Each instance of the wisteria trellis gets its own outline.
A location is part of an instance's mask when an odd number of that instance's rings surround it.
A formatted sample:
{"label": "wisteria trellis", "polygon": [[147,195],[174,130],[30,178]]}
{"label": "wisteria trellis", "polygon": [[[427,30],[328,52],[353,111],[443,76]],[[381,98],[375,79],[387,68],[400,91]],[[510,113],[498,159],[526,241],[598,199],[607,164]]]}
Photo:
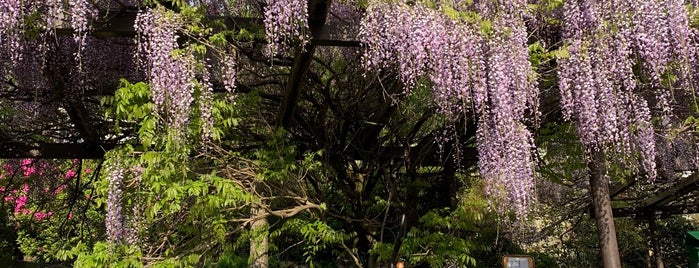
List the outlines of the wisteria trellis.
{"label": "wisteria trellis", "polygon": [[[532,126],[525,123],[537,121],[539,96],[536,73],[532,70],[528,52],[528,1],[436,1],[430,4],[412,1],[377,1],[370,1],[362,20],[360,38],[363,44],[367,71],[396,70],[408,90],[425,80],[432,85],[434,101],[446,116],[461,116],[470,111],[478,116],[478,144],[480,174],[488,183],[488,191],[492,196],[508,201],[519,215],[524,215],[532,199],[534,172]],[[672,118],[673,92],[692,87],[690,69],[695,67],[694,33],[690,29],[684,1],[637,0],[609,1],[574,0],[564,2],[561,14],[564,46],[569,55],[558,59],[558,78],[563,114],[576,125],[579,137],[589,150],[611,150],[618,153],[641,155],[640,167],[652,178],[656,176],[655,130],[650,118],[656,114],[662,118],[660,128]],[[177,129],[187,124],[195,86],[200,85],[209,93],[211,73],[195,69],[196,59],[185,54],[176,55],[178,22],[177,17],[157,8],[144,8],[140,13],[136,27],[139,34],[139,53],[142,66],[147,66],[144,77],[151,85],[153,102],[167,125]],[[98,5],[108,5],[99,1],[70,0],[66,1],[29,1],[9,0],[0,3],[0,64],[5,71],[42,67],[32,58],[47,51],[41,42],[24,37],[25,23],[44,30],[43,40],[51,40],[54,22],[67,19],[75,30],[75,54],[78,59],[88,54],[82,50],[95,41],[84,37]],[[267,52],[268,57],[290,52],[289,46],[309,42],[306,0],[269,0],[264,2],[264,22],[270,45]],[[224,57],[224,86],[231,90],[235,84],[235,57]],[[49,85],[31,72],[3,72],[3,75],[18,77],[19,83]],[[203,1],[210,4],[212,12],[223,12],[231,8],[214,1]],[[29,21],[29,13],[39,13],[44,21]],[[641,61],[642,72],[634,71],[636,62]],[[88,68],[80,68],[72,73],[89,72]]]}

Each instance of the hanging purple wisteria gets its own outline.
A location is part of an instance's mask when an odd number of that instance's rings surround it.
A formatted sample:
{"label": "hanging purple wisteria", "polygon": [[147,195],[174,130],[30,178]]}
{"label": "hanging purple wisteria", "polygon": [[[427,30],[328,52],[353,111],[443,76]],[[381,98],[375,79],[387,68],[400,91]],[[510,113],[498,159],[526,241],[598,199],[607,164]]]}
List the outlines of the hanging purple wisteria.
{"label": "hanging purple wisteria", "polygon": [[480,2],[471,6],[461,2],[446,7],[466,12],[475,10],[494,23],[492,29],[484,29],[464,20],[451,18],[439,11],[421,4],[375,2],[370,3],[362,23],[360,39],[366,49],[364,59],[365,67],[370,70],[397,68],[401,80],[410,91],[422,77],[428,77],[433,85],[433,94],[441,112],[449,116],[463,116],[468,109],[478,114],[478,140],[479,164],[481,175],[487,183],[487,190],[491,197],[508,202],[519,216],[524,216],[532,200],[533,180],[534,175],[532,155],[533,143],[532,134],[523,123],[528,112],[536,115],[538,92],[534,75],[529,62],[523,11],[526,5],[525,1],[493,3]]}
{"label": "hanging purple wisteria", "polygon": [[[19,41],[21,28],[22,0],[8,0],[0,2],[0,54],[6,54],[4,55],[0,55],[0,66],[2,66],[3,62],[13,61],[17,61],[19,56],[20,45]],[[11,55],[11,57],[6,57],[6,55]]]}
{"label": "hanging purple wisteria", "polygon": [[308,26],[308,6],[306,0],[267,0],[264,12],[264,21],[266,34],[269,41],[267,52],[268,55],[272,56],[285,53],[291,48],[297,46],[295,42],[300,42],[300,46],[310,41]]}
{"label": "hanging purple wisteria", "polygon": [[191,104],[194,100],[192,94],[194,90],[194,59],[185,53],[178,54],[174,53],[178,48],[177,40],[178,36],[176,32],[180,24],[176,15],[167,13],[160,9],[149,9],[138,14],[135,25],[136,30],[142,39],[139,44],[139,55],[142,61],[142,65],[147,69],[147,74],[151,89],[151,94],[156,110],[162,117],[167,125],[181,134],[189,121]]}
{"label": "hanging purple wisteria", "polygon": [[118,162],[109,167],[107,178],[108,184],[106,217],[105,219],[107,238],[108,241],[115,243],[122,242],[125,236],[123,223],[124,223],[121,201],[122,197],[122,187],[124,180],[124,168],[120,166]]}
{"label": "hanging purple wisteria", "polygon": [[[640,165],[650,179],[657,177],[655,160],[656,156],[655,139],[648,96],[654,100],[663,125],[668,123],[672,113],[671,105],[675,82],[668,77],[675,77],[685,83],[688,76],[688,56],[693,49],[689,43],[691,33],[683,1],[647,1],[629,0],[622,3],[590,1],[566,1],[564,8],[564,40],[568,47],[569,57],[559,59],[559,86],[564,117],[575,122],[579,136],[589,151],[615,152],[625,155],[641,154]],[[634,72],[635,55],[641,60],[647,83],[640,85],[638,74]]]}

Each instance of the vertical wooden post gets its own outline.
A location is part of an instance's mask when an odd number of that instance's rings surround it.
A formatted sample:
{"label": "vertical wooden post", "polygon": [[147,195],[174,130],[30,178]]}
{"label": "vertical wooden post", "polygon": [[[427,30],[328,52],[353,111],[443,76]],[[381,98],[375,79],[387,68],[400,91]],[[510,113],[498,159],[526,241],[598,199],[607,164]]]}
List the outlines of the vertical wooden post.
{"label": "vertical wooden post", "polygon": [[593,158],[589,161],[588,166],[590,170],[590,191],[592,199],[592,204],[594,211],[594,216],[597,228],[601,255],[604,268],[620,268],[621,266],[616,235],[614,220],[612,212],[611,201],[609,193],[609,181],[606,175],[605,160],[604,154],[598,150],[593,150]]}
{"label": "vertical wooden post", "polygon": [[652,258],[656,268],[664,268],[664,263],[662,257],[660,246],[658,239],[657,228],[655,216],[655,211],[648,211],[648,220],[650,237],[651,241],[652,251]]}

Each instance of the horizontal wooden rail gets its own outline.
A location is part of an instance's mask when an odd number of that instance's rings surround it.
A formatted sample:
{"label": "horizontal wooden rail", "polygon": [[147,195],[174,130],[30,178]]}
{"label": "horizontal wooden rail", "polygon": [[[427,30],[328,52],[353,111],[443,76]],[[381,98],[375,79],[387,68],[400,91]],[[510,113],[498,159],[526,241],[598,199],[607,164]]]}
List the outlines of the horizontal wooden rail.
{"label": "horizontal wooden rail", "polygon": [[54,159],[98,159],[103,158],[106,152],[116,147],[118,144],[108,143],[40,143],[28,144],[11,142],[0,143],[0,159],[19,158],[31,158]]}
{"label": "horizontal wooden rail", "polygon": [[[358,47],[360,44],[357,37],[359,30],[359,25],[345,22],[333,21],[324,21],[322,27],[318,27],[312,31],[312,35],[311,44],[318,46]],[[89,35],[97,37],[132,37],[136,35],[134,24],[137,12],[132,10],[125,10],[123,11],[115,11],[103,16],[103,19],[93,21],[92,28]],[[253,26],[258,28],[263,25],[263,19],[259,18],[231,17],[211,16],[207,19],[214,20],[220,20],[229,30],[235,30]],[[73,29],[68,27],[55,29],[58,34],[73,34]],[[309,24],[315,24],[315,20],[310,20]]]}

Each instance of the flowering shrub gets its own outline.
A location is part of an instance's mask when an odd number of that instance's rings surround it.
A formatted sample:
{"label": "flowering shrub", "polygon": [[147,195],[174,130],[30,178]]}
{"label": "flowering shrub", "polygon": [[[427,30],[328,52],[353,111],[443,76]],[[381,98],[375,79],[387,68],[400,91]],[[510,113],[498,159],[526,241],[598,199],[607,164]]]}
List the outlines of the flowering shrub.
{"label": "flowering shrub", "polygon": [[[103,217],[95,213],[94,206],[91,210],[89,204],[94,201],[83,198],[85,192],[90,192],[89,185],[81,180],[92,176],[92,169],[83,165],[83,161],[75,160],[70,161],[48,160],[16,159],[18,160],[3,160],[0,182],[0,196],[2,196],[2,208],[10,213],[7,220],[12,223],[18,235],[16,242],[24,255],[33,257],[43,261],[65,261],[73,259],[78,251],[72,251],[76,247],[82,247],[85,243],[89,243],[95,239],[89,237],[91,233],[100,232]],[[73,234],[68,237],[64,234]]]}

